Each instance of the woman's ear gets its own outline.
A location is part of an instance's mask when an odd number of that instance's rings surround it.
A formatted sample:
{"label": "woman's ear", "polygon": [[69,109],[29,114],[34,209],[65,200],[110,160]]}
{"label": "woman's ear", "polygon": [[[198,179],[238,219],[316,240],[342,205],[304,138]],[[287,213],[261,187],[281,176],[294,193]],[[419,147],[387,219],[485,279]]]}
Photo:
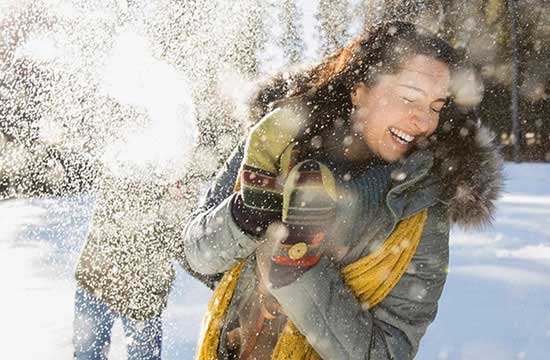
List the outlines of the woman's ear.
{"label": "woman's ear", "polygon": [[368,88],[364,82],[360,82],[352,89],[351,96],[352,105],[355,107],[361,106],[364,101],[366,95],[368,91]]}

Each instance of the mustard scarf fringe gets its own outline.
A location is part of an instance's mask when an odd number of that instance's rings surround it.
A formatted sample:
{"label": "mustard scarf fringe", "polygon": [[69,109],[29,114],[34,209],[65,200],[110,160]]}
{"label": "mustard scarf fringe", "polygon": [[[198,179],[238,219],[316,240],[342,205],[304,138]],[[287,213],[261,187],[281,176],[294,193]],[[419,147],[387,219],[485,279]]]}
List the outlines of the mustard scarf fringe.
{"label": "mustard scarf fringe", "polygon": [[[350,264],[342,269],[342,275],[345,283],[352,291],[364,308],[372,308],[382,301],[396,285],[406,270],[417,249],[427,217],[427,209],[419,213],[401,221],[389,237],[373,253]],[[226,273],[215,290],[209,302],[207,312],[203,320],[203,332],[197,345],[196,360],[216,360],[217,356],[222,326],[233,295],[238,282],[239,275],[243,267],[244,261],[242,261]],[[272,355],[272,360],[317,360],[321,358],[309,344],[305,336],[300,333],[292,322],[288,321],[279,339]]]}

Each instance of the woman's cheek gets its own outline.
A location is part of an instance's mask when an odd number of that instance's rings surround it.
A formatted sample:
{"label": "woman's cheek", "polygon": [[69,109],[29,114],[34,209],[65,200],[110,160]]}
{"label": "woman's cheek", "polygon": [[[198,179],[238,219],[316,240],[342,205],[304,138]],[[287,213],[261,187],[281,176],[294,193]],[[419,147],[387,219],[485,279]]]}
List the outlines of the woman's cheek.
{"label": "woman's cheek", "polygon": [[410,113],[410,109],[405,105],[402,103],[397,103],[393,106],[388,108],[385,112],[385,116],[390,124],[391,125],[396,124],[401,122],[407,118],[409,113]]}

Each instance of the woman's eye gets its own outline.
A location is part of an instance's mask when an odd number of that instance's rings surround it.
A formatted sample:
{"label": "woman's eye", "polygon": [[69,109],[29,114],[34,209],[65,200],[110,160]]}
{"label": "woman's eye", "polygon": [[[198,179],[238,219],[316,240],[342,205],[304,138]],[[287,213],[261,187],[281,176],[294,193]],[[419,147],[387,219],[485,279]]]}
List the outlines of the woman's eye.
{"label": "woman's eye", "polygon": [[405,97],[401,97],[404,102],[406,103],[410,103],[414,101],[415,100]]}
{"label": "woman's eye", "polygon": [[435,112],[436,113],[440,113],[442,111],[443,105],[439,106],[432,106],[430,107],[431,111]]}

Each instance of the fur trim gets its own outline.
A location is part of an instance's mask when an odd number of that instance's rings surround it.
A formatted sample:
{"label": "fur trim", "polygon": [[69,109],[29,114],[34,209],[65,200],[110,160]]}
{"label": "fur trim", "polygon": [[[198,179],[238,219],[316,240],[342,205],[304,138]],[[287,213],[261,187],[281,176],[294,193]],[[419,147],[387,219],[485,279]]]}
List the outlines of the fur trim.
{"label": "fur trim", "polygon": [[452,138],[442,142],[443,146],[435,151],[439,173],[444,185],[445,200],[448,204],[447,216],[451,222],[467,229],[478,229],[490,225],[495,211],[495,202],[498,198],[503,188],[503,159],[493,136],[488,128],[475,126],[468,129],[462,128],[459,134],[452,135]]}

